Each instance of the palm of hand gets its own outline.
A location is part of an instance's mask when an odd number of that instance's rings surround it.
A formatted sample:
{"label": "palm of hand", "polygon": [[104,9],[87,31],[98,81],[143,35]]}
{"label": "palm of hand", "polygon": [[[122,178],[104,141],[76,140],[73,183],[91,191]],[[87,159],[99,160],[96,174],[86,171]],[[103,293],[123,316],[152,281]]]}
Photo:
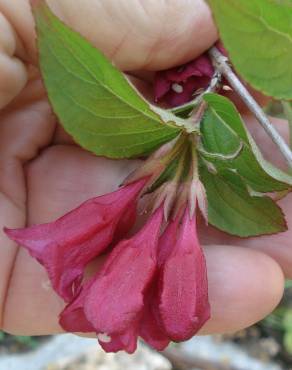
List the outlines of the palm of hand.
{"label": "palm of hand", "polygon": [[[87,199],[112,190],[116,187],[136,163],[132,161],[112,161],[96,157],[76,146],[58,125],[51,111],[37,73],[32,72],[25,89],[12,103],[2,110],[0,117],[0,226],[17,227],[50,221],[65,213]],[[288,276],[292,276],[292,254],[288,251],[291,236],[289,232],[278,236],[242,241],[211,229],[206,230],[202,225],[202,239],[207,244],[217,244],[205,248],[209,270],[210,297],[212,309],[212,318],[203,330],[208,333],[232,331],[248,325],[260,319],[277,304],[282,294],[283,286],[283,276],[279,264]],[[39,334],[52,333],[60,331],[57,318],[63,304],[49,286],[46,274],[42,267],[30,257],[24,249],[19,249],[0,232],[0,304],[2,315],[0,323],[4,330],[14,333],[29,334]],[[137,50],[132,55],[127,47],[138,48],[130,40],[122,41],[113,37],[104,47],[111,47],[119,65],[125,69],[156,69],[178,63],[178,61],[169,62],[169,57],[173,52],[165,45],[163,50],[152,45],[146,54],[142,54]],[[99,47],[101,37],[97,38],[86,26],[86,22],[80,23],[80,2],[75,2],[75,11],[69,0],[59,2],[50,0],[49,3],[58,7],[61,14],[71,14],[70,22],[90,38]],[[188,36],[179,35],[181,44],[195,56],[215,40],[214,26],[207,21],[205,31],[209,30],[210,39],[196,49]],[[205,16],[201,1],[198,1],[198,11],[196,27],[190,22],[189,29],[194,32],[190,27],[202,30],[200,23]],[[93,3],[88,0],[82,4],[85,11],[90,12]],[[121,15],[127,19],[128,7],[122,7]],[[289,217],[289,204],[286,199],[284,207]],[[0,8],[5,7],[6,1],[0,0]],[[136,54],[140,57],[134,60],[131,56]],[[253,248],[243,248],[239,245],[247,245]],[[102,1],[95,1],[95,5],[102,4]],[[143,7],[146,14],[150,8]],[[190,6],[190,1],[185,1],[186,6]],[[184,54],[186,60],[192,56]],[[159,36],[151,34],[152,39]]]}

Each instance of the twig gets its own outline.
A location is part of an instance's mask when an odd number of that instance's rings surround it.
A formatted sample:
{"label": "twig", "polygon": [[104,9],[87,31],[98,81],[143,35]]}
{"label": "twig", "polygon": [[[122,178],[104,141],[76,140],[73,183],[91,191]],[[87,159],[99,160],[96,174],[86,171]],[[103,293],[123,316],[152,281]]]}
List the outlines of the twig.
{"label": "twig", "polygon": [[285,142],[271,123],[261,108],[242,83],[233,71],[228,63],[228,59],[222,54],[220,52],[216,47],[212,47],[209,51],[209,54],[212,59],[215,66],[218,71],[226,78],[233,89],[240,97],[244,102],[251,112],[252,112],[271,138],[278,147],[290,167],[292,167],[292,153],[289,147]]}

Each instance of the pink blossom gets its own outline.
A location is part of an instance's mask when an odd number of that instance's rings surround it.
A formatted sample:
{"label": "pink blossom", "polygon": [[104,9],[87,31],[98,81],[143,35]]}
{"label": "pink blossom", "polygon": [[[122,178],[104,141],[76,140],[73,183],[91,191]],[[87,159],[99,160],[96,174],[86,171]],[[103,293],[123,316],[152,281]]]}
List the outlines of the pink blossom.
{"label": "pink blossom", "polygon": [[139,329],[139,336],[153,348],[159,351],[163,350],[167,347],[170,342],[169,338],[165,332],[161,322],[158,307],[158,294],[157,296],[158,288],[158,279],[157,273],[153,280],[152,285],[146,297],[145,297],[143,314],[141,318]]}
{"label": "pink blossom", "polygon": [[[160,207],[141,230],[129,240],[121,241],[112,251],[100,271],[86,284],[78,297],[70,304],[65,309],[61,315],[60,322],[66,331],[80,331],[92,329],[97,333],[101,346],[108,352],[115,352],[122,349],[130,353],[135,352],[141,319],[144,314],[146,298],[157,269],[157,252],[158,240],[163,217],[163,208]],[[81,325],[74,319],[81,318]]]}
{"label": "pink blossom", "polygon": [[214,69],[210,60],[207,54],[203,54],[194,60],[184,65],[167,70],[158,72],[156,74],[154,85],[154,90],[155,100],[158,102],[163,102],[172,107],[178,106],[188,102],[194,98],[195,93],[199,90],[207,88],[214,73]]}
{"label": "pink blossom", "polygon": [[165,231],[166,235],[161,241],[161,248],[163,248],[163,263],[160,270],[159,285],[159,311],[162,324],[165,332],[170,339],[174,341],[184,341],[194,336],[203,325],[210,317],[210,308],[208,300],[208,289],[206,265],[204,255],[198,241],[196,227],[196,222],[195,218],[191,219],[189,209],[187,208],[175,243],[169,243],[173,240],[175,233],[176,225],[172,222]]}
{"label": "pink blossom", "polygon": [[83,278],[84,270],[88,263],[103,252],[109,246],[112,241],[116,241],[127,234],[135,221],[137,197],[147,181],[143,179],[126,186],[112,193],[88,200],[80,206],[54,222],[22,229],[5,229],[6,234],[12,239],[27,249],[31,255],[35,258],[46,268],[53,287],[64,300],[68,302],[78,293]]}

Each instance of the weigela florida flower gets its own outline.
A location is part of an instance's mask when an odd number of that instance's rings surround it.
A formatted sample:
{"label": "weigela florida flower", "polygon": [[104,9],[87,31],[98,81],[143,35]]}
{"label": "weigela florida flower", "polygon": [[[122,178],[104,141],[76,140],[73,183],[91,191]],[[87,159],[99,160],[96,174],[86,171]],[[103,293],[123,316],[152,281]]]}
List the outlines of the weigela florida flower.
{"label": "weigela florida flower", "polygon": [[146,182],[145,178],[113,193],[88,200],[79,207],[54,222],[28,228],[13,230],[5,229],[6,234],[12,239],[26,248],[32,256],[38,260],[46,269],[51,280],[52,286],[65,301],[70,301],[80,288],[85,268],[90,261],[100,255],[109,245],[112,241],[117,240],[126,235],[133,226],[136,219],[136,199]]}
{"label": "weigela florida flower", "polygon": [[[154,85],[154,95],[155,101],[164,103],[169,107],[176,107],[184,104],[194,99],[195,96],[205,90],[209,85],[214,74],[215,70],[208,54],[204,53],[190,62],[167,70],[160,71],[155,74]],[[215,45],[223,55],[228,55],[222,44],[219,42]]]}
{"label": "weigela florida flower", "polygon": [[[211,315],[208,299],[207,273],[205,259],[197,238],[196,223],[196,205],[205,204],[201,201],[205,196],[204,188],[197,175],[196,161],[189,165],[189,175],[184,179],[182,168],[186,166],[185,159],[192,150],[180,149],[194,143],[183,137],[159,149],[142,167],[126,180],[126,184],[115,192],[88,200],[79,207],[52,223],[14,230],[4,229],[7,235],[22,246],[45,267],[54,289],[68,304],[60,315],[60,324],[67,332],[95,332],[103,349],[108,352],[126,351],[130,354],[136,350],[138,337],[142,338],[155,349],[162,350],[172,341],[184,341],[194,336]],[[135,222],[137,213],[136,209],[140,196],[154,187],[159,177],[178,156],[176,175],[152,192],[152,210],[147,221],[136,234],[129,238],[125,238]],[[106,257],[103,266],[92,276],[87,277],[86,270],[88,264],[103,253]],[[175,207],[176,197],[179,206]]]}
{"label": "weigela florida flower", "polygon": [[196,92],[207,88],[214,73],[214,69],[208,55],[204,54],[192,61],[184,65],[174,68],[156,73],[154,84],[154,90],[155,100],[158,102],[163,102],[172,108],[188,102],[193,99]]}

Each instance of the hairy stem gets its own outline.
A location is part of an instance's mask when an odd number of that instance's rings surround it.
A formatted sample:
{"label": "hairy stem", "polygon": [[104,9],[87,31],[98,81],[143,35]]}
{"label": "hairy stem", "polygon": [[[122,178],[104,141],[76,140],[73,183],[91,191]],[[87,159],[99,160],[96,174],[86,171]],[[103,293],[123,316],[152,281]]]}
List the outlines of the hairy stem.
{"label": "hairy stem", "polygon": [[209,51],[209,54],[212,59],[213,63],[216,68],[228,81],[231,86],[234,90],[240,97],[249,109],[254,115],[265,130],[277,146],[289,165],[289,167],[292,167],[292,153],[289,147],[285,142],[271,123],[261,108],[252,96],[233,71],[228,63],[228,59],[222,54],[220,52],[216,47],[212,47]]}

